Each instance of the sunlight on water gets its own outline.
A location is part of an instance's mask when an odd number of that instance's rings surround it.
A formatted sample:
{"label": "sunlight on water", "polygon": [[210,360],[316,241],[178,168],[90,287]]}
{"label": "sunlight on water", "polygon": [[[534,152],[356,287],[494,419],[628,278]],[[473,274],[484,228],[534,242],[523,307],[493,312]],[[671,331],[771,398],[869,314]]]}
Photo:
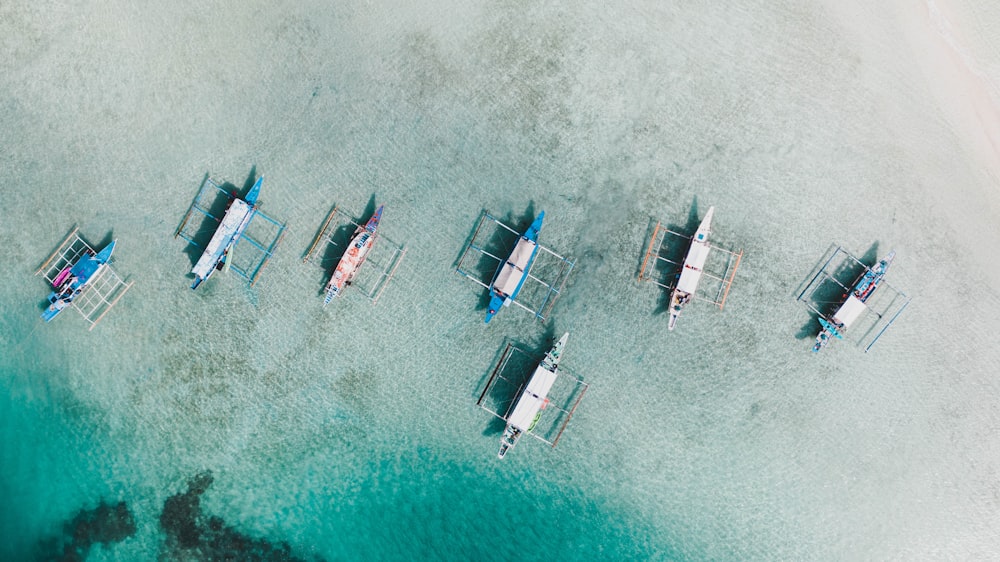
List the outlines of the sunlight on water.
{"label": "sunlight on water", "polygon": [[[997,355],[991,334],[1000,273],[990,261],[997,243],[1000,194],[986,134],[974,124],[991,101],[965,106],[962,83],[934,81],[954,43],[985,77],[1000,59],[983,18],[996,24],[997,10],[974,2],[816,5],[741,0],[728,4],[477,3],[261,5],[114,3],[89,7],[17,2],[0,7],[0,130],[5,266],[0,272],[1,490],[0,559],[142,560],[255,555],[265,559],[667,559],[760,560],[977,558],[996,551]],[[591,385],[556,449],[526,438],[501,462],[496,455],[503,426],[475,403],[507,341],[539,356],[566,330],[572,333],[561,364]],[[577,263],[545,324],[512,306],[484,325],[486,291],[453,271],[484,209],[520,231],[544,209],[540,243]],[[261,210],[289,228],[254,288],[224,270],[190,291],[194,254],[173,234],[206,175],[242,187],[262,173]],[[898,251],[888,279],[914,302],[868,355],[850,338],[810,354],[818,323],[795,297],[825,253],[838,244],[859,257]],[[715,207],[711,242],[745,253],[724,310],[694,301],[668,334],[664,290],[636,279],[655,223],[691,233],[710,205]],[[91,243],[117,238],[113,267],[136,284],[92,332],[72,310],[45,325],[39,318],[48,288],[34,272],[75,224]],[[384,203],[381,233],[407,251],[375,307],[354,286],[324,309],[320,292],[330,270],[302,260],[333,206],[358,222]],[[940,43],[932,15],[948,12],[950,43]]]}

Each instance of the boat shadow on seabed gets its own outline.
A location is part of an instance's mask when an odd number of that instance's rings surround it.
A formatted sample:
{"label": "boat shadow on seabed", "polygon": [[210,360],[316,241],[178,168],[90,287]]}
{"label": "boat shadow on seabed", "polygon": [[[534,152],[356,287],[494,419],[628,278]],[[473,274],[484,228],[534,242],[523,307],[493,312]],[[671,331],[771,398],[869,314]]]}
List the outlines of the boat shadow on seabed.
{"label": "boat shadow on seabed", "polygon": [[[492,279],[497,269],[497,261],[489,256],[508,256],[516,244],[519,237],[518,232],[523,232],[532,222],[537,213],[533,199],[528,205],[524,213],[515,218],[513,212],[508,212],[502,217],[493,217],[505,224],[512,225],[516,233],[506,229],[496,228],[487,236],[481,236],[480,228],[473,229],[467,238],[453,264],[454,268],[476,279]],[[476,311],[484,311],[488,308],[491,298],[488,291],[481,294],[475,308]],[[481,250],[478,256],[478,260],[473,260],[471,256],[467,257],[468,249],[474,246]]]}
{"label": "boat shadow on seabed", "polygon": [[[807,339],[822,334],[824,341],[818,340],[812,351],[817,351],[825,346],[831,336],[853,340],[855,346],[864,348],[867,353],[907,307],[911,298],[882,278],[885,273],[884,269],[875,278],[872,267],[887,267],[896,252],[890,252],[882,263],[878,261],[878,245],[876,241],[860,259],[836,244],[831,245],[800,285],[796,299],[804,304],[811,312],[809,321],[795,336],[799,339]],[[876,280],[861,299],[852,296],[852,292],[857,290],[855,285],[867,275]],[[842,324],[838,324],[837,315],[843,314]]]}
{"label": "boat shadow on seabed", "polygon": [[[657,257],[650,275],[668,281],[666,285],[671,286],[676,283],[680,273],[675,263],[683,263],[687,252],[687,244],[664,244],[659,250]],[[701,220],[698,209],[697,196],[693,201],[685,224],[668,223],[663,225],[652,219],[650,220],[644,240],[650,240],[655,234],[656,229],[665,226],[668,231],[674,232],[693,233],[697,230]],[[671,292],[667,290],[661,292],[656,306],[653,311],[654,316],[667,313],[670,307]],[[642,269],[645,262],[646,246],[640,248],[635,275],[641,279],[643,275]]]}
{"label": "boat shadow on seabed", "polygon": [[[508,213],[507,218],[502,220],[485,210],[481,212],[455,263],[455,271],[488,291],[481,294],[476,310],[487,310],[491,301],[491,287],[497,278],[499,270],[508,262],[508,257],[517,245],[527,227],[522,228],[522,224],[531,224],[538,218],[533,211],[535,205],[531,203],[524,218],[516,223],[516,228],[508,225],[515,222]],[[537,251],[524,275],[524,282],[516,296],[507,302],[530,312],[538,319],[545,321],[560,295],[575,264],[573,260],[558,254],[539,242]]]}
{"label": "boat shadow on seabed", "polygon": [[317,295],[325,295],[324,304],[328,304],[332,298],[328,283],[342,263],[341,262],[356,236],[364,230],[371,219],[376,222],[369,248],[362,262],[352,271],[356,272],[342,286],[354,286],[375,305],[395,274],[407,251],[404,245],[396,242],[385,236],[379,218],[374,218],[381,208],[376,206],[376,195],[372,194],[362,214],[357,217],[341,209],[339,205],[334,205],[317,231],[309,248],[303,255],[302,260],[317,266],[320,270]]}
{"label": "boat shadow on seabed", "polygon": [[[832,314],[844,299],[844,289],[834,283],[828,283],[826,286],[814,292],[814,305],[824,317]],[[810,281],[822,270],[824,264],[837,249],[837,245],[832,243],[803,279],[794,291],[793,295],[798,296],[808,286]],[[851,260],[846,260],[838,265],[837,271],[829,272],[832,277],[842,280],[852,280],[863,274],[864,266]],[[816,317],[810,317],[802,326],[794,337],[800,340],[810,340],[815,338],[818,332]],[[877,262],[879,244],[876,240],[859,259],[864,264]]]}
{"label": "boat shadow on seabed", "polygon": [[[489,423],[483,435],[494,435],[501,432],[508,424],[508,419],[517,402],[522,398],[522,392],[531,380],[545,355],[552,348],[553,330],[547,329],[543,344],[526,348],[539,351],[527,351],[509,338],[505,340],[489,370],[484,376],[486,380],[478,397],[477,405],[494,416],[497,421]],[[569,371],[561,361],[558,368],[558,376],[544,398],[544,404],[526,433],[555,448],[557,444],[589,386],[590,385]]]}

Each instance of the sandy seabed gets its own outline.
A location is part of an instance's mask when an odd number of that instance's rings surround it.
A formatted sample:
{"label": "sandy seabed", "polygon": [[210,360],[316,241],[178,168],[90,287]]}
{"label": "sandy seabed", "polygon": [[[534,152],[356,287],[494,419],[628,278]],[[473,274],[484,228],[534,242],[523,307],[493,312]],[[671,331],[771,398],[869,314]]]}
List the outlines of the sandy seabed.
{"label": "sandy seabed", "polygon": [[[736,2],[727,3],[542,3],[168,3],[7,2],[0,7],[0,234],[7,260],[0,273],[0,422],[1,560],[19,560],[70,552],[94,560],[195,559],[238,552],[309,559],[660,559],[767,560],[988,558],[998,549],[998,358],[992,328],[998,312],[998,88],[1000,10],[985,2]],[[265,174],[261,209],[290,227],[275,257],[252,290],[233,274],[217,275],[195,292],[188,289],[192,257],[173,233],[205,174],[242,186],[252,174]],[[563,363],[591,385],[557,449],[524,441],[501,463],[495,456],[502,428],[474,403],[505,341],[539,352],[564,331],[572,332]],[[541,242],[578,264],[547,323],[512,308],[484,326],[483,291],[452,270],[483,208],[523,228],[534,213],[546,211]],[[914,301],[870,354],[848,340],[811,355],[816,321],[794,296],[833,244],[865,257],[898,251],[889,279]],[[667,334],[663,291],[635,277],[655,221],[681,229],[714,205],[713,242],[746,251],[724,311],[696,302]],[[336,204],[359,220],[374,203],[385,204],[384,235],[407,245],[407,256],[375,308],[357,293],[322,308],[323,270],[300,261],[327,212]],[[116,238],[115,268],[137,284],[92,333],[71,313],[45,325],[38,318],[47,288],[33,272],[74,224],[94,243]]]}

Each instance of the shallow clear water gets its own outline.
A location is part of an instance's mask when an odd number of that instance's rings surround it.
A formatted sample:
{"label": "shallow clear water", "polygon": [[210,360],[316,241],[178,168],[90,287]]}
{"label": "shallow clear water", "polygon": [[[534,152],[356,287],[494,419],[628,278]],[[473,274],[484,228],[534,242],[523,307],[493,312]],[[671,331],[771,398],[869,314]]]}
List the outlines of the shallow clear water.
{"label": "shallow clear water", "polygon": [[[6,266],[0,270],[0,401],[1,560],[37,557],[80,511],[123,500],[135,518],[135,532],[123,541],[89,547],[89,560],[196,559],[195,551],[172,544],[160,521],[166,503],[208,470],[214,480],[200,496],[201,513],[250,538],[270,541],[305,559],[907,559],[987,556],[997,548],[997,355],[991,329],[997,311],[998,175],[962,97],[949,97],[925,54],[937,47],[927,5],[815,5],[741,0],[729,3],[633,3],[629,8],[571,3],[269,5],[22,3],[0,5],[0,172]],[[578,261],[563,295],[545,324],[514,308],[483,325],[482,290],[452,270],[483,208],[517,223],[545,209],[541,243]],[[189,291],[191,259],[173,233],[205,174],[242,186],[252,172],[264,175],[263,210],[290,227],[274,259],[252,290],[232,274],[218,274],[195,292]],[[538,352],[566,330],[572,332],[563,364],[592,385],[557,448],[524,441],[502,463],[495,457],[501,427],[474,403],[507,339]],[[889,278],[915,301],[871,353],[838,341],[818,356],[809,353],[815,321],[794,296],[832,243],[860,254],[898,250]],[[746,252],[724,312],[695,302],[668,335],[661,290],[635,278],[654,221],[680,226],[715,205],[714,242]],[[408,254],[376,307],[355,293],[322,308],[323,271],[300,260],[334,203],[358,218],[372,202],[384,203],[383,234],[406,245]],[[74,224],[93,242],[116,237],[115,267],[137,283],[93,332],[72,312],[45,326],[38,318],[47,287],[33,272]],[[949,9],[965,53],[986,75],[1000,63],[994,7],[956,2]]]}

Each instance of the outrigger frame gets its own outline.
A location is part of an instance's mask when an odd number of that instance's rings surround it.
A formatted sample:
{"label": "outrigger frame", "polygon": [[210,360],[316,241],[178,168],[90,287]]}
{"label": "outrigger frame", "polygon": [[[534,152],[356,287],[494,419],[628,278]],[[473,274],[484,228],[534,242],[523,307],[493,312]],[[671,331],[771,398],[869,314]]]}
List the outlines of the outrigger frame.
{"label": "outrigger frame", "polygon": [[[350,284],[360,289],[375,305],[394,276],[407,251],[404,245],[395,242],[382,234],[382,226],[375,233],[378,240],[358,270],[359,275]],[[360,228],[364,225],[356,221],[336,204],[325,219],[322,226],[302,259],[303,263],[312,263],[322,268],[327,276],[331,275],[332,268],[342,257],[346,247],[333,239],[334,234],[344,225],[349,224],[355,228]],[[320,251],[331,246],[341,252],[335,257],[324,260]],[[364,273],[382,265],[381,270],[374,274],[376,278],[369,286],[368,279],[372,276]],[[384,247],[392,248],[389,257],[384,257]],[[350,237],[345,243],[350,244]]]}
{"label": "outrigger frame", "polygon": [[[74,298],[70,306],[79,312],[89,324],[88,330],[92,330],[97,324],[119,301],[134,283],[126,280],[113,270],[110,262],[88,281],[81,293]],[[55,279],[63,269],[76,263],[80,258],[88,253],[95,254],[96,250],[78,235],[79,228],[74,227],[64,240],[38,269],[34,275],[42,275],[51,289]]]}
{"label": "outrigger frame", "polygon": [[[544,322],[562,291],[569,276],[575,265],[575,261],[565,257],[540,244],[538,246],[539,253],[526,278],[543,285],[545,292],[540,304],[533,308],[523,303],[530,297],[532,292],[523,287],[517,297],[510,302],[531,313],[537,318]],[[485,256],[497,262],[497,269],[507,260],[485,249],[486,244],[497,234],[497,228],[501,228],[519,237],[523,234],[505,224],[486,210],[483,210],[472,237],[463,249],[455,269],[458,273],[488,290],[497,270],[490,271],[490,280],[484,281],[480,275],[466,269],[466,259],[471,255]],[[559,270],[551,284],[533,274],[540,269],[539,262],[544,254],[557,260]],[[484,225],[494,222],[495,226],[488,234],[483,232]],[[505,251],[508,256],[513,246],[505,246]]]}
{"label": "outrigger frame", "polygon": [[[841,305],[853,289],[852,288],[870,267],[842,247],[831,245],[832,251],[828,248],[829,257],[814,269],[815,273],[811,276],[798,295],[796,300],[802,302],[809,310],[825,320],[830,321],[832,313]],[[879,283],[879,288],[864,305],[877,319],[865,330],[857,345],[865,345],[863,352],[867,353],[909,305],[912,299],[884,279]],[[826,282],[831,282],[836,286],[843,290],[843,297],[837,300],[817,300],[816,294]],[[837,277],[843,275],[846,270],[862,268],[861,272],[853,277],[849,284],[842,283]],[[817,305],[825,305],[835,307],[829,314],[822,312]],[[829,271],[834,261],[840,254],[844,255],[834,266],[834,272]],[[859,332],[857,327],[851,333]]]}
{"label": "outrigger frame", "polygon": [[[638,281],[648,281],[664,289],[669,293],[675,288],[680,271],[684,266],[683,258],[680,262],[664,257],[665,248],[669,236],[691,241],[693,236],[671,230],[657,221],[647,246],[642,265],[638,275]],[[723,310],[734,279],[744,253],[742,249],[734,251],[713,244],[709,242],[712,252],[720,252],[726,255],[725,266],[722,273],[718,275],[702,270],[702,276],[718,282],[718,288],[710,298],[696,294],[703,292],[700,285],[698,291],[693,295],[695,299],[711,303]],[[669,264],[676,269],[676,273],[671,272],[667,283],[661,282],[655,278],[657,266],[664,263]]]}
{"label": "outrigger frame", "polygon": [[[542,360],[534,355],[518,347],[513,342],[508,342],[494,368],[476,403],[480,407],[506,423],[524,388],[530,379],[533,368],[529,372],[525,379],[519,383],[504,375],[513,356],[518,353],[533,361],[535,366]],[[561,365],[558,369],[557,385],[564,380],[572,380],[574,385],[560,406],[549,400],[542,411],[553,409],[558,411],[557,417],[547,431],[540,432],[533,430],[526,433],[554,448],[557,444],[589,387],[589,383],[584,382]],[[491,390],[495,390],[500,380],[516,390],[507,399],[499,401],[506,407],[493,409],[485,402],[488,396],[492,397]],[[554,431],[555,435],[550,439],[548,438]],[[503,414],[499,413],[501,409],[505,410]],[[553,396],[550,390],[549,397]]]}
{"label": "outrigger frame", "polygon": [[[287,225],[279,222],[257,209],[252,218],[260,218],[277,229],[268,243],[261,242],[249,235],[253,221],[237,242],[235,246],[246,247],[241,243],[245,241],[261,253],[259,260],[250,260],[245,267],[227,263],[228,267],[247,280],[252,288],[256,284],[263,270],[273,256],[275,250],[283,238]],[[174,233],[175,238],[180,237],[189,243],[199,248],[204,249],[195,239],[202,231],[201,224],[197,230],[190,230],[186,228],[191,217],[196,212],[218,224],[222,219],[212,214],[211,209],[220,194],[232,199],[236,197],[235,193],[225,190],[222,185],[206,174],[199,189],[187,211]],[[233,251],[243,259],[242,252],[237,252]]]}

